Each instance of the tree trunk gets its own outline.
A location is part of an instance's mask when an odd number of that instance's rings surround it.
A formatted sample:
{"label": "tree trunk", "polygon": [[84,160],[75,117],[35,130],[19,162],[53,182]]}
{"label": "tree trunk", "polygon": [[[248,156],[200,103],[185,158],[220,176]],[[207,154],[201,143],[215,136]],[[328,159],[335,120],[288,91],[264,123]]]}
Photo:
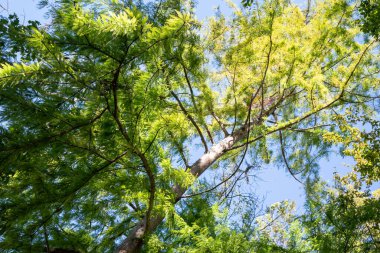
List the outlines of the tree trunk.
{"label": "tree trunk", "polygon": [[[201,156],[191,167],[191,174],[197,178],[208,168],[216,161],[225,153],[236,143],[243,139],[243,138],[247,137],[248,131],[246,128],[241,128],[233,134],[228,136],[215,145],[206,153]],[[153,232],[163,220],[165,216],[155,216],[149,219],[149,226],[150,227],[146,228],[146,217],[142,220],[136,224],[136,226],[130,233],[126,239],[121,243],[116,252],[121,253],[131,253],[140,252],[143,244],[144,235]],[[175,200],[175,204],[179,201],[187,189],[177,185],[173,187],[173,191],[176,197]]]}

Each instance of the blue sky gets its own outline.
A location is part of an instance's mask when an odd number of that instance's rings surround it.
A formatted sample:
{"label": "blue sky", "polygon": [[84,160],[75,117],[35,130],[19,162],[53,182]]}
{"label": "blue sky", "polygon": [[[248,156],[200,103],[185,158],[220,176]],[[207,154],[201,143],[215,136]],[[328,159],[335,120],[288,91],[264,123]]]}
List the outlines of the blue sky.
{"label": "blue sky", "polygon": [[[286,199],[295,200],[297,204],[298,208],[302,210],[304,190],[301,184],[294,180],[286,170],[285,168],[281,168],[266,166],[258,173],[259,179],[252,183],[251,188],[255,189],[256,193],[266,196],[265,204],[269,204]],[[5,16],[14,12],[19,16],[21,22],[25,22],[30,19],[35,20],[39,20],[42,24],[47,21],[44,17],[45,10],[39,10],[36,6],[39,0],[0,0],[0,10],[0,14]],[[341,158],[340,156],[332,155],[329,160],[325,159],[321,160],[320,165],[320,176],[328,182],[332,182],[334,172],[337,172],[342,175],[350,171],[349,165],[354,163],[351,158]],[[229,13],[229,10],[225,2],[221,0],[198,0],[199,3],[196,10],[196,14],[201,19],[211,15],[215,12],[215,8],[220,4],[222,13]],[[380,183],[376,183],[370,188],[375,189],[380,187]],[[304,6],[306,1],[296,1],[299,5]],[[1,9],[2,7],[8,10]],[[237,0],[233,2],[238,2]]]}
{"label": "blue sky", "polygon": [[11,14],[15,12],[19,17],[21,22],[27,22],[27,20],[41,20],[41,23],[44,19],[44,16],[45,10],[39,10],[37,7],[39,0],[0,0],[0,15],[7,16],[7,14]]}

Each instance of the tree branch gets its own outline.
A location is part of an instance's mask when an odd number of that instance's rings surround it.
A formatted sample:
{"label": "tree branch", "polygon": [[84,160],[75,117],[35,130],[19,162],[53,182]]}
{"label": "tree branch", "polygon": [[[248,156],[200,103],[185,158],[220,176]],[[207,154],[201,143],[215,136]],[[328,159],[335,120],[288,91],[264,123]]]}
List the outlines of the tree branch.
{"label": "tree branch", "polygon": [[280,129],[279,134],[279,136],[281,152],[285,165],[287,169],[293,178],[298,182],[304,185],[295,175],[292,170],[292,169],[289,164],[286,157],[284,144],[283,141],[282,131]]}
{"label": "tree branch", "polygon": [[153,170],[145,154],[141,152],[138,148],[134,146],[131,139],[128,134],[125,130],[123,125],[119,118],[118,98],[117,94],[118,88],[118,80],[122,65],[120,64],[116,70],[111,84],[113,93],[114,107],[112,114],[114,119],[118,126],[119,130],[122,134],[127,142],[127,145],[131,148],[132,152],[138,156],[142,162],[145,170],[147,174],[149,181],[149,199],[148,208],[146,212],[145,220],[144,225],[144,232],[133,242],[137,245],[142,245],[143,241],[143,237],[145,236],[145,231],[148,231],[150,221],[150,217],[152,212],[154,203],[156,186],[154,174]]}
{"label": "tree branch", "polygon": [[190,121],[196,129],[198,133],[202,143],[205,149],[205,152],[208,152],[208,148],[207,143],[202,132],[200,128],[193,118],[186,109],[183,105],[178,96],[171,90],[170,91],[170,92],[177,102],[180,108],[183,113]]}

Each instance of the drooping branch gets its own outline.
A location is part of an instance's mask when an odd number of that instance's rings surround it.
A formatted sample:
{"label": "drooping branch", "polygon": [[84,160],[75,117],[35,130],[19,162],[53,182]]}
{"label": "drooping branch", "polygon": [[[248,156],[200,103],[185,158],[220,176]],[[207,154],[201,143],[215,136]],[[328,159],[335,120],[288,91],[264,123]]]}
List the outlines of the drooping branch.
{"label": "drooping branch", "polygon": [[284,161],[286,167],[289,172],[294,179],[298,182],[302,184],[303,184],[295,175],[293,172],[293,171],[289,164],[286,156],[284,144],[283,139],[282,132],[280,129],[279,134],[279,136],[281,152],[282,157]]}
{"label": "drooping branch", "polygon": [[196,104],[194,92],[189,78],[186,66],[181,62],[181,65],[183,69],[186,82],[189,88],[192,102],[194,107],[196,111],[198,111],[197,104]]}
{"label": "drooping branch", "polygon": [[[188,87],[189,87],[192,103],[196,112],[199,112],[199,110],[196,103],[195,98],[194,92],[190,81],[188,71],[186,67],[182,61],[181,63],[180,63],[183,69],[186,82]],[[211,143],[214,144],[214,141],[211,133],[207,126],[207,124],[204,124],[204,127],[206,131],[208,137]]]}
{"label": "drooping branch", "polygon": [[205,152],[208,152],[208,146],[203,134],[200,128],[193,118],[186,109],[183,105],[181,101],[175,92],[171,91],[170,92],[177,102],[181,110],[188,119],[196,129],[198,133],[202,143],[205,149]]}
{"label": "drooping branch", "polygon": [[184,149],[182,144],[175,140],[174,134],[170,131],[168,131],[169,136],[173,139],[173,144],[174,146],[177,150],[183,162],[186,167],[186,168],[190,168],[190,166],[188,162],[188,160],[185,155]]}

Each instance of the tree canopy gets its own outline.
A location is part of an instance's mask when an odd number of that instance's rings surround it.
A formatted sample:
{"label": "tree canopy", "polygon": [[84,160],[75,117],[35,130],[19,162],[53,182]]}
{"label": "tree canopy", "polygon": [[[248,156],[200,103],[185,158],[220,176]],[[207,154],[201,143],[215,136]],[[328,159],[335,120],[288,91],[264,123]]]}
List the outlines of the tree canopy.
{"label": "tree canopy", "polygon": [[[219,12],[205,23],[198,21],[194,14],[194,2],[184,0],[131,1],[58,0],[53,2],[41,1],[41,6],[46,5],[52,18],[50,25],[41,26],[36,22],[21,26],[15,16],[2,19],[1,37],[0,100],[0,248],[2,252],[329,252],[378,252],[380,248],[380,194],[364,188],[380,179],[379,128],[379,44],[376,36],[368,36],[357,21],[358,3],[344,0],[319,1],[304,10],[287,0],[265,0],[250,8],[240,8],[231,2],[232,16],[228,18]],[[259,200],[250,189],[255,170],[261,163],[285,168],[294,179],[305,185],[307,200],[304,214],[296,214],[294,203],[287,201],[276,203],[266,209],[260,207]],[[336,175],[335,185],[326,185],[318,176],[318,160],[339,148],[342,155],[354,157],[355,162],[349,175]]]}
{"label": "tree canopy", "polygon": [[361,0],[359,8],[359,12],[362,16],[362,27],[363,31],[370,34],[375,37],[379,37],[380,31],[380,27],[379,29],[378,23],[380,19],[380,1],[378,0]]}

